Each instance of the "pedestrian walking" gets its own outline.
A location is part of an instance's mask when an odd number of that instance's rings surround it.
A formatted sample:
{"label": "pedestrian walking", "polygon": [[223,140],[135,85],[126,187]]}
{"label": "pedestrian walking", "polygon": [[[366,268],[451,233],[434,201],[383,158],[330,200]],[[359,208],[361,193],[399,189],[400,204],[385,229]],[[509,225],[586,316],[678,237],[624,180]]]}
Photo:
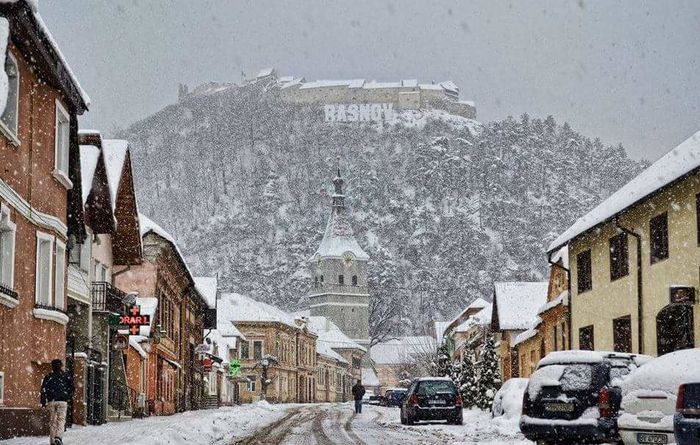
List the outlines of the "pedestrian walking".
{"label": "pedestrian walking", "polygon": [[355,385],[352,388],[352,393],[354,398],[355,406],[355,413],[360,414],[362,411],[362,405],[363,397],[365,394],[365,389],[360,380],[357,380]]}
{"label": "pedestrian walking", "polygon": [[50,415],[50,422],[49,426],[50,434],[50,445],[62,445],[62,438],[65,427],[67,408],[67,402],[72,398],[73,392],[73,385],[71,377],[63,370],[63,364],[60,359],[56,359],[51,362],[52,372],[46,375],[43,380],[41,388],[41,403],[42,407],[48,407]]}

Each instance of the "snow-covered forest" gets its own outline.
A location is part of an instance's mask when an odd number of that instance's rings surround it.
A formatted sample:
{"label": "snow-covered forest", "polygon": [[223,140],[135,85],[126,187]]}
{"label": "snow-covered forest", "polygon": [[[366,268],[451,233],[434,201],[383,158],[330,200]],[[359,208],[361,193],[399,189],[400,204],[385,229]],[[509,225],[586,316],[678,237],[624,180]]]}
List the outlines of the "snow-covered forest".
{"label": "snow-covered forest", "polygon": [[397,333],[424,333],[428,320],[446,318],[478,296],[489,298],[493,280],[540,280],[546,277],[545,246],[566,226],[640,171],[643,164],[628,158],[623,146],[604,146],[599,140],[579,133],[550,116],[542,119],[523,116],[483,124],[436,110],[427,112],[403,111],[394,123],[324,123],[319,107],[289,104],[282,101],[275,82],[212,88],[205,94],[193,94],[120,132],[131,143],[139,208],[178,237],[196,273],[219,274],[221,286],[291,310],[303,307],[309,283],[307,262],[321,238],[330,209],[331,182],[339,155],[357,239],[371,257],[372,296],[400,304],[406,321]]}

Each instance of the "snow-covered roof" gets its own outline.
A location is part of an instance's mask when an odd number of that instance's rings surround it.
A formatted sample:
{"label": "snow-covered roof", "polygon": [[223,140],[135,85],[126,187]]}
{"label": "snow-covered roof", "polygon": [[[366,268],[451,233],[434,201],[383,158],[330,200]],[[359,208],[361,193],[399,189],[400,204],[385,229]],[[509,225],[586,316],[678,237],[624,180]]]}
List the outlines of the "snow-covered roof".
{"label": "snow-covered roof", "polygon": [[190,276],[190,277],[194,277],[174,237],[145,215],[139,212],[140,234],[142,238],[150,232],[153,232],[166,240],[172,244],[186,269]]}
{"label": "snow-covered roof", "polygon": [[658,160],[584,216],[580,218],[549,245],[548,252],[554,250],[578,236],[604,222],[660,189],[696,169],[700,168],[700,131],[689,138]]}
{"label": "snow-covered roof", "polygon": [[482,326],[486,326],[490,325],[492,317],[492,304],[488,303],[486,307],[470,317],[454,329],[455,332],[466,332],[472,327],[476,325]]}
{"label": "snow-covered roof", "polygon": [[[236,337],[224,336],[219,329],[214,329],[210,331],[205,329],[204,335],[209,335],[206,337],[212,341],[209,353],[221,359],[224,363],[228,362],[228,355],[229,349],[236,348],[237,344],[237,340]],[[219,351],[214,352],[214,344]]]}
{"label": "snow-covered roof", "polygon": [[547,302],[548,282],[496,282],[494,285],[494,310],[498,316],[498,326],[500,330],[525,330],[529,328],[537,315],[538,309]]}
{"label": "snow-covered roof", "polygon": [[147,358],[147,353],[143,348],[140,343],[148,339],[147,337],[140,335],[129,335],[129,344],[133,349],[137,351],[142,358]]}
{"label": "snow-covered roof", "polygon": [[84,205],[92,188],[93,180],[100,153],[99,148],[93,145],[80,145],[80,166],[82,190],[82,201]]}
{"label": "snow-covered roof", "polygon": [[113,210],[116,209],[116,205],[117,195],[128,150],[128,142],[124,140],[108,139],[102,139],[102,148],[111,196]]}
{"label": "snow-covered roof", "polygon": [[293,316],[274,306],[261,302],[240,294],[234,293],[222,294],[217,312],[218,320],[233,322],[278,322],[297,329],[298,327]]}
{"label": "snow-covered roof", "polygon": [[378,378],[376,374],[372,368],[361,368],[361,381],[364,386],[375,387],[379,387],[380,383]]}
{"label": "snow-covered roof", "polygon": [[568,245],[564,245],[566,246],[561,247],[558,251],[551,256],[551,260],[553,263],[557,263],[561,262],[561,266],[568,270],[569,266],[569,258]]}
{"label": "snow-covered roof", "polygon": [[538,315],[539,315],[551,309],[560,305],[567,306],[568,304],[568,298],[569,294],[568,290],[564,290],[554,299],[548,302],[544,305],[540,307],[538,311]]}
{"label": "snow-covered roof", "polygon": [[439,343],[442,339],[444,335],[446,329],[451,323],[452,322],[438,321],[434,322],[435,338]]}
{"label": "snow-covered roof", "polygon": [[370,348],[370,357],[374,363],[390,365],[395,364],[410,363],[417,356],[434,353],[437,347],[436,340],[430,336],[408,336],[394,339],[379,343]]}
{"label": "snow-covered roof", "polygon": [[260,70],[257,75],[256,78],[260,78],[269,76],[273,75],[274,71],[274,68],[265,68],[261,70]]}
{"label": "snow-covered roof", "polygon": [[329,344],[319,340],[317,340],[316,345],[316,352],[319,354],[346,364],[348,363],[342,356],[335,351],[333,349]]}
{"label": "snow-covered roof", "polygon": [[454,324],[467,312],[471,310],[484,308],[490,305],[490,303],[479,297],[474,300],[465,308],[451,321],[450,321],[448,326]]}
{"label": "snow-covered roof", "polygon": [[318,335],[317,345],[323,344],[335,349],[357,349],[362,351],[366,351],[366,349],[342,332],[338,326],[326,317],[320,316],[311,316],[305,319],[307,319],[309,329]]}
{"label": "snow-covered roof", "polygon": [[210,309],[214,309],[216,307],[217,287],[217,277],[193,277],[194,283],[196,289],[202,296],[205,301],[207,305]]}
{"label": "snow-covered roof", "polygon": [[532,324],[528,329],[522,332],[516,336],[511,346],[514,347],[536,336],[539,332],[538,327],[542,321],[538,316]]}

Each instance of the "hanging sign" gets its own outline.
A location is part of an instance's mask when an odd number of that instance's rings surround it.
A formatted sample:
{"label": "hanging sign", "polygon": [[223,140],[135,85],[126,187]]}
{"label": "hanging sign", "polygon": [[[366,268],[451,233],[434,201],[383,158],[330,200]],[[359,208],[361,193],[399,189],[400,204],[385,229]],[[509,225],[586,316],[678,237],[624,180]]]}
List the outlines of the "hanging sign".
{"label": "hanging sign", "polygon": [[203,359],[202,360],[203,371],[208,372],[212,370],[213,362],[214,361],[210,358],[207,357]]}
{"label": "hanging sign", "polygon": [[134,305],[129,309],[127,314],[121,314],[119,324],[121,325],[128,326],[129,334],[132,335],[138,335],[141,326],[150,326],[150,322],[151,320],[149,315],[141,314],[140,310],[140,306]]}
{"label": "hanging sign", "polygon": [[239,374],[241,367],[241,363],[237,360],[232,360],[229,364],[229,373],[230,377],[235,377]]}

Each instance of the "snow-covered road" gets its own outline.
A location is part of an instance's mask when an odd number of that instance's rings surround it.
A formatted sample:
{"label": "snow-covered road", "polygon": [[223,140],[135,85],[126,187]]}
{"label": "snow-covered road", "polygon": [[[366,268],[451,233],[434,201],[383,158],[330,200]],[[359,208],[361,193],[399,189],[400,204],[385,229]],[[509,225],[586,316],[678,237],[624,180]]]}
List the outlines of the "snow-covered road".
{"label": "snow-covered road", "polygon": [[[404,426],[399,423],[399,409],[373,406],[365,406],[362,414],[354,416],[351,403],[301,405],[295,404],[270,405],[263,402],[256,404],[188,412],[171,416],[155,417],[140,420],[69,429],[64,436],[64,444],[69,445],[174,445],[178,444],[189,445],[310,445],[437,444],[528,445],[532,443],[523,439],[514,423],[500,423],[491,419],[489,413],[470,409],[464,412],[464,426],[448,425],[441,422]],[[45,445],[47,438],[32,437],[0,441],[0,445]]]}

